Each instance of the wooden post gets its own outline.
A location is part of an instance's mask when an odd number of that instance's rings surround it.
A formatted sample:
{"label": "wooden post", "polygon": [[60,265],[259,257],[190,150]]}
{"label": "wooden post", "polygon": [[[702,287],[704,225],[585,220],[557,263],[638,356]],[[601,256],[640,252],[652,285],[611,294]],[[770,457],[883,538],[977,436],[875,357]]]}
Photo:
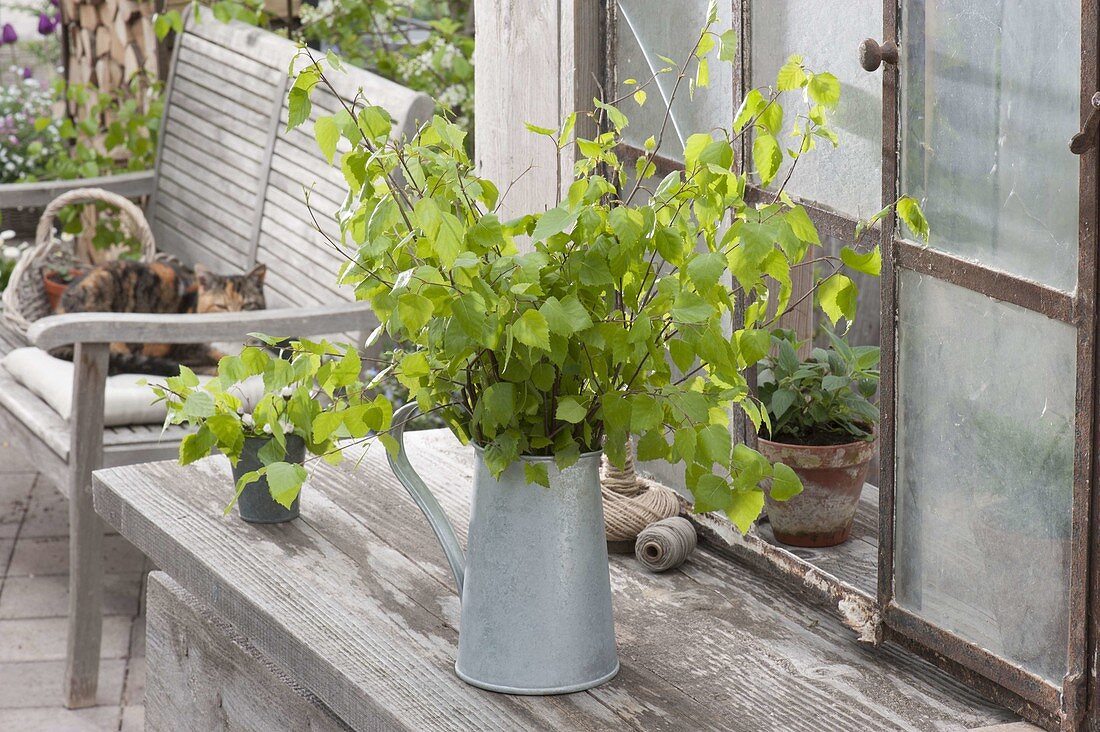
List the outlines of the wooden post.
{"label": "wooden post", "polygon": [[69,621],[64,695],[67,708],[81,708],[95,705],[99,666],[102,624],[103,524],[93,508],[91,473],[102,465],[103,454],[103,425],[105,382],[108,369],[109,343],[79,344],[75,346],[69,465],[70,571]]}
{"label": "wooden post", "polygon": [[[556,129],[568,112],[591,110],[593,97],[597,96],[601,42],[598,3],[588,0],[475,0],[476,37],[475,64],[479,71],[475,78],[476,156],[481,174],[496,182],[504,195],[503,218],[553,207],[568,184],[574,159],[571,149],[559,156],[550,140],[525,130],[525,122]],[[580,134],[591,134],[581,126]]]}

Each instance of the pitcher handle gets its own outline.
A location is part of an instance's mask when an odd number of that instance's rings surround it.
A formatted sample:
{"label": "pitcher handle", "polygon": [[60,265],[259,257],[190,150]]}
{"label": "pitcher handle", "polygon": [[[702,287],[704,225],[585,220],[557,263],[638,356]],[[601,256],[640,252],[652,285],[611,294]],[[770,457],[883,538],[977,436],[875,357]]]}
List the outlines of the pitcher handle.
{"label": "pitcher handle", "polygon": [[424,514],[443,549],[453,573],[460,598],[462,594],[464,580],[465,558],[461,547],[451,524],[437,500],[410,464],[404,442],[404,432],[406,423],[420,414],[418,405],[414,402],[402,406],[393,415],[391,433],[398,445],[396,457],[387,452],[389,464],[393,472]]}

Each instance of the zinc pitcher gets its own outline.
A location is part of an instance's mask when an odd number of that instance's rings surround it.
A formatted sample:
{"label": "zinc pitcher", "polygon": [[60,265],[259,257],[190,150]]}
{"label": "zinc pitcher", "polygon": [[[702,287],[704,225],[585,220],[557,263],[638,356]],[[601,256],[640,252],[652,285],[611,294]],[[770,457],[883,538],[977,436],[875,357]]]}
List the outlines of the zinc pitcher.
{"label": "zinc pitcher", "polygon": [[404,424],[418,413],[416,403],[405,405],[394,414],[392,432],[400,447],[395,457],[389,457],[391,468],[424,513],[441,544],[453,572],[461,600],[461,616],[456,673],[471,685],[497,692],[538,695],[571,693],[593,687],[613,678],[619,669],[615,640],[599,475],[600,453],[585,453],[575,465],[559,472],[551,458],[526,457],[521,460],[548,461],[550,488],[526,482],[522,461],[510,465],[498,480],[491,475],[480,448],[476,448],[473,492],[466,555],[440,505],[410,465],[403,441]]}

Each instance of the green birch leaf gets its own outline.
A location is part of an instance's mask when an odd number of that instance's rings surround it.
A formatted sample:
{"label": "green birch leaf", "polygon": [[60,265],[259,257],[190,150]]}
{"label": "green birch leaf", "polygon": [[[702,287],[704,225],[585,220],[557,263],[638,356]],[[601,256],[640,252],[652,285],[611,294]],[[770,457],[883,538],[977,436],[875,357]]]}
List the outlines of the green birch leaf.
{"label": "green birch leaf", "polygon": [[299,494],[307,476],[306,469],[301,465],[284,462],[277,462],[267,466],[266,477],[271,497],[279,504],[289,509]]}
{"label": "green birch leaf", "polygon": [[821,308],[834,326],[842,317],[851,322],[855,320],[858,297],[858,289],[848,277],[840,274],[836,274],[822,281],[817,293],[817,298]]}
{"label": "green birch leaf", "polygon": [[718,58],[722,61],[735,61],[738,41],[737,34],[732,28],[722,33],[720,37]]}
{"label": "green birch leaf", "polygon": [[874,276],[880,276],[882,263],[880,247],[876,245],[869,251],[864,253],[860,253],[847,246],[843,247],[841,251],[841,259],[843,263],[853,270]]}
{"label": "green birch leaf", "polygon": [[814,74],[810,79],[807,89],[808,95],[812,101],[825,107],[834,107],[838,104],[841,94],[841,89],[839,81],[835,75],[827,72]]}
{"label": "green birch leaf", "polygon": [[532,461],[526,461],[523,463],[524,467],[525,480],[530,484],[536,484],[548,489],[550,486],[547,463],[540,461],[536,462]]}
{"label": "green birch leaf", "polygon": [[696,513],[706,513],[718,511],[726,512],[732,505],[733,495],[730,487],[727,482],[718,476],[710,473],[705,473],[699,477],[695,485],[690,487],[695,502],[694,509]]}
{"label": "green birch leaf", "polygon": [[773,499],[779,501],[784,501],[800,493],[803,488],[803,484],[794,470],[782,463],[775,463],[773,467],[770,494]]}
{"label": "green birch leaf", "polygon": [[765,497],[763,492],[758,490],[736,491],[731,494],[729,505],[726,509],[727,515],[743,534],[747,533],[760,514],[765,504]]}
{"label": "green birch leaf", "polygon": [[340,131],[333,117],[329,116],[326,116],[317,118],[314,124],[315,137],[318,145],[322,153],[331,165],[334,160],[338,142],[341,135]]}
{"label": "green birch leaf", "polygon": [[559,399],[555,415],[557,419],[573,424],[577,424],[583,421],[587,413],[587,409],[576,397],[569,396]]}
{"label": "green birch leaf", "polygon": [[549,327],[546,319],[539,311],[531,309],[524,312],[511,327],[511,332],[516,340],[530,347],[550,351],[549,339]]}
{"label": "green birch leaf", "polygon": [[929,225],[917,200],[911,197],[905,196],[897,201],[896,208],[898,215],[910,230],[914,234],[925,241],[929,238],[930,230]]}
{"label": "green birch leaf", "polygon": [[775,178],[783,160],[783,153],[777,140],[772,134],[761,133],[755,136],[753,147],[753,162],[762,185],[766,186]]}

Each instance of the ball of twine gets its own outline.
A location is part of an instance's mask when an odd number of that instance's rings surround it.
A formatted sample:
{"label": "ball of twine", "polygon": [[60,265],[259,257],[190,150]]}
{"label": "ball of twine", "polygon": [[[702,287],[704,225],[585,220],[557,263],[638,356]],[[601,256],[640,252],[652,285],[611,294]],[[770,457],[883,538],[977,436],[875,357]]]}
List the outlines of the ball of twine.
{"label": "ball of twine", "polygon": [[602,473],[602,492],[604,508],[606,539],[610,542],[633,542],[641,531],[650,524],[677,515],[679,511],[679,501],[674,490],[639,477],[636,473],[632,456],[628,451],[626,465],[622,469],[614,467],[604,458]]}
{"label": "ball of twine", "polygon": [[681,565],[694,550],[697,544],[697,534],[691,522],[679,515],[656,522],[647,527],[640,532],[635,543],[635,554],[640,563],[651,572],[663,572]]}

